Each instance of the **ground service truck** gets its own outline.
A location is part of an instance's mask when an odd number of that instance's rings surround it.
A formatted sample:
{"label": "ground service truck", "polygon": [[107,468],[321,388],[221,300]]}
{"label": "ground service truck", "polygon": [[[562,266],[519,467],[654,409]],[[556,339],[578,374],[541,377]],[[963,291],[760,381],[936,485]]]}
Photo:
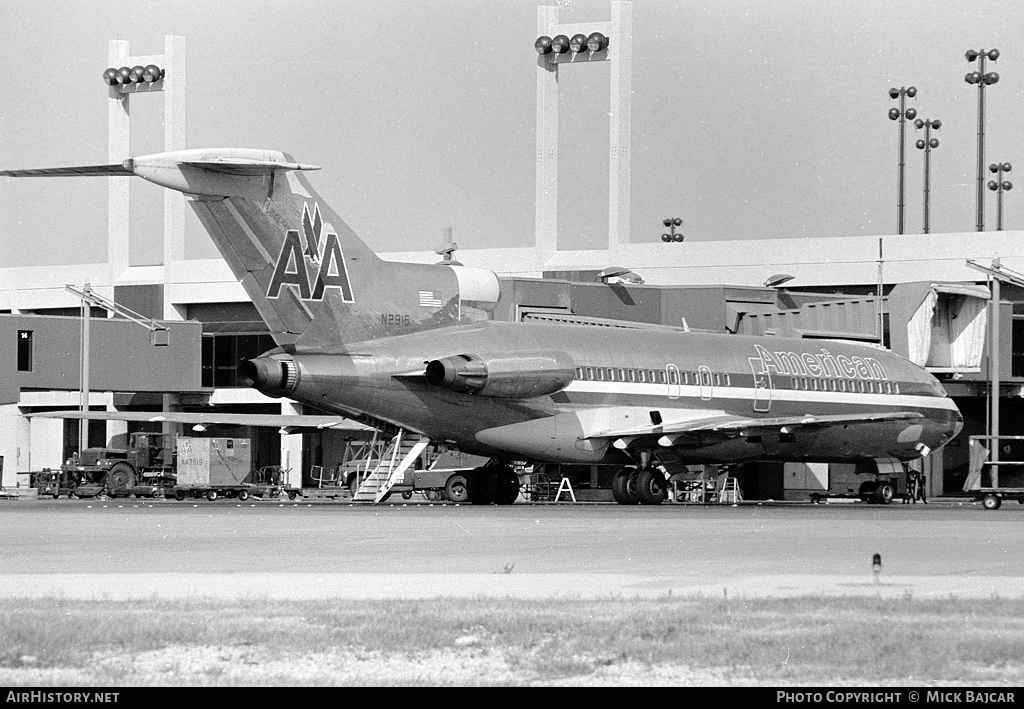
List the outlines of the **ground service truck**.
{"label": "ground service truck", "polygon": [[175,478],[173,436],[169,434],[138,432],[130,435],[128,448],[88,448],[70,458],[60,469],[40,478],[40,494],[52,495],[55,499],[61,495],[84,497],[92,497],[103,494],[115,497],[155,497],[174,486]]}

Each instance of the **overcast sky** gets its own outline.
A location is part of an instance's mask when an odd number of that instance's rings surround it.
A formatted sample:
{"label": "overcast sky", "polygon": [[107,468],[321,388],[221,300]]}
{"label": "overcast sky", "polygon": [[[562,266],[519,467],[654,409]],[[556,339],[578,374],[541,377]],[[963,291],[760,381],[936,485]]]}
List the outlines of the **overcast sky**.
{"label": "overcast sky", "polygon": [[[278,149],[325,169],[310,176],[316,189],[376,251],[435,250],[449,225],[461,249],[533,245],[534,224],[537,6],[554,0],[166,0],[0,0],[0,165],[6,168],[107,163],[107,92],[102,80],[110,39],[129,39],[131,55],[163,54],[165,34],[186,37],[188,147],[252,147]],[[634,17],[632,200],[632,241],[658,241],[664,217],[681,216],[688,241],[896,234],[898,126],[887,118],[890,87],[916,86],[919,118],[941,119],[940,146],[932,152],[931,231],[974,231],[978,89],[965,83],[967,49],[999,48],[999,83],[986,90],[986,161],[1020,164],[1004,208],[1005,228],[1024,229],[1024,6],[1017,0],[721,0],[709,1],[635,0]],[[106,261],[107,208],[105,179],[0,181],[0,267]],[[608,65],[600,62],[561,72],[559,237],[561,248],[600,248],[607,242]],[[135,181],[132,211],[134,265],[159,262],[160,189]],[[907,124],[906,232],[922,230],[923,154],[913,146],[920,133]],[[161,150],[162,101],[132,98],[134,155]],[[566,22],[608,20],[610,0],[578,0],[561,15]],[[189,210],[187,257],[211,257],[215,251]],[[995,229],[995,194],[987,192],[986,228]]]}

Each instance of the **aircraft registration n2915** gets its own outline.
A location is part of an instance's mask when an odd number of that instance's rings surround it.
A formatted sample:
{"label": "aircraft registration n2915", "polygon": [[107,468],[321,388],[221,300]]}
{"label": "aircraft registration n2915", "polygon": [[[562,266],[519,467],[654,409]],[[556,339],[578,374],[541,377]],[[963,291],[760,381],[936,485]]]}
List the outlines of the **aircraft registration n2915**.
{"label": "aircraft registration n2915", "polygon": [[730,464],[748,461],[850,462],[871,460],[889,466],[919,458],[944,445],[961,430],[962,417],[937,380],[923,369],[886,350],[847,342],[693,332],[681,328],[596,320],[587,325],[532,322],[500,322],[487,318],[500,296],[500,282],[490,270],[458,266],[397,263],[381,260],[312,189],[303,173],[315,168],[274,150],[212,149],[169,152],[129,159],[118,165],[0,171],[2,176],[133,175],[183,193],[272,332],[278,347],[241,365],[256,389],[376,426],[396,427],[492,460],[490,464],[462,475],[448,494],[475,503],[511,504],[519,492],[511,461],[621,464],[612,484],[617,502],[657,504],[666,498],[665,467],[682,463]]}

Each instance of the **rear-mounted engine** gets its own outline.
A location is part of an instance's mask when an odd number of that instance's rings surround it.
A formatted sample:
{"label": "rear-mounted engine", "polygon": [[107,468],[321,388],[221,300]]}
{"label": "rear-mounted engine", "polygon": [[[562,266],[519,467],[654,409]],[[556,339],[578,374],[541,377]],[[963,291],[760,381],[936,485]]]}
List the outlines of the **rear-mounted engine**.
{"label": "rear-mounted engine", "polygon": [[268,356],[245,361],[239,367],[239,373],[249,381],[251,386],[271,396],[279,397],[288,395],[296,389],[299,377],[298,368],[294,360],[287,356]]}
{"label": "rear-mounted engine", "polygon": [[556,351],[512,356],[501,354],[482,355],[472,354],[463,354],[427,362],[426,378],[429,383],[455,392],[500,398],[521,399],[549,395],[564,389],[574,378],[573,360],[565,353]]}

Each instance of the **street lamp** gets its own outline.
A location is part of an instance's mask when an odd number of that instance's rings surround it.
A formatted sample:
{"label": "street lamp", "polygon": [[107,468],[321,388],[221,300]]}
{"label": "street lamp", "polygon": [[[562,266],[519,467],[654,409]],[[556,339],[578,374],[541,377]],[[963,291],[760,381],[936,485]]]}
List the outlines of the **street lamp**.
{"label": "street lamp", "polygon": [[684,239],[684,235],[675,231],[676,227],[681,227],[682,223],[682,219],[677,217],[678,218],[667,218],[663,220],[663,224],[665,227],[670,229],[670,232],[662,234],[662,240],[667,243],[673,242],[682,242]]}
{"label": "street lamp", "polygon": [[964,80],[970,84],[977,84],[979,90],[978,115],[977,201],[977,231],[984,231],[984,92],[985,86],[997,83],[999,79],[998,73],[993,72],[985,73],[985,60],[997,61],[1000,52],[995,48],[987,52],[983,49],[979,51],[968,50],[965,55],[968,62],[979,61],[978,71],[967,73]]}
{"label": "street lamp", "polygon": [[930,149],[938,147],[939,143],[938,139],[930,137],[931,129],[939,130],[941,126],[941,120],[928,120],[917,119],[914,126],[918,131],[923,127],[925,131],[925,138],[916,140],[916,148],[925,150],[924,175],[924,201],[923,224],[923,233],[929,233],[930,162]]}
{"label": "street lamp", "polygon": [[1003,174],[1011,171],[1012,167],[1010,163],[992,164],[989,167],[990,172],[997,173],[997,180],[988,182],[988,189],[997,192],[997,230],[1002,232],[1002,201],[1003,193],[1012,189],[1012,183],[1007,180],[1003,181]]}
{"label": "street lamp", "polygon": [[894,108],[890,109],[888,115],[891,120],[899,120],[899,155],[898,200],[898,234],[904,234],[904,185],[905,163],[905,119],[913,120],[918,115],[915,108],[905,108],[905,101],[907,97],[914,98],[917,92],[916,87],[912,87],[891,88],[888,93],[893,100],[899,99],[900,104],[899,109]]}

